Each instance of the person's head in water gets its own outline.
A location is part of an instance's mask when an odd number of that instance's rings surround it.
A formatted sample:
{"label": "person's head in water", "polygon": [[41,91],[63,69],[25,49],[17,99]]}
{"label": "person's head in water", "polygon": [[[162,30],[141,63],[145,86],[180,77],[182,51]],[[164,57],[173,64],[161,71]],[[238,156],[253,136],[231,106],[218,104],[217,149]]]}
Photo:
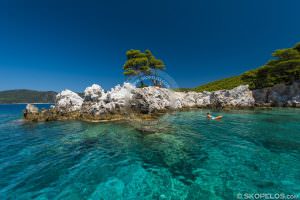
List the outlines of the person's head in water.
{"label": "person's head in water", "polygon": [[208,111],[207,115],[207,119],[208,117],[209,119],[213,117],[211,115]]}

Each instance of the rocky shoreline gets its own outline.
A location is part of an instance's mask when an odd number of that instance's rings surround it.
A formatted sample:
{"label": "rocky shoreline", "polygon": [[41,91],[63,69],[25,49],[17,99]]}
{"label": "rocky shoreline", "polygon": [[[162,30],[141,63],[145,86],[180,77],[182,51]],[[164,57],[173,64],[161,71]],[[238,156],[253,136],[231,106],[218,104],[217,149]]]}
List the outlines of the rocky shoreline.
{"label": "rocky shoreline", "polygon": [[85,89],[84,94],[84,98],[82,98],[76,93],[69,90],[64,90],[56,96],[55,105],[48,109],[44,109],[40,110],[32,104],[28,104],[24,112],[24,118],[29,121],[73,120],[96,121],[129,120],[141,119],[145,120],[156,117],[162,113],[193,108],[244,108],[280,106],[281,107],[300,107],[300,82],[296,81],[289,85],[279,84],[272,87],[255,90],[250,90],[247,85],[242,85],[230,90],[221,90],[213,92],[178,92],[165,88],[153,87],[137,88],[129,83],[124,83],[122,86],[118,85],[106,92],[99,85],[95,84]]}

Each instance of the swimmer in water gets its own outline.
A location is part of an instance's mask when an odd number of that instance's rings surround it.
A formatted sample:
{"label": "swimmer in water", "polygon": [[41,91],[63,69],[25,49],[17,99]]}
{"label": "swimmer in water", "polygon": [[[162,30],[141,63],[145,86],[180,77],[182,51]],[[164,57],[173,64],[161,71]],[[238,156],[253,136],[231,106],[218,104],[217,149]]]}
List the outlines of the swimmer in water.
{"label": "swimmer in water", "polygon": [[215,117],[213,116],[209,113],[207,113],[207,117],[208,119],[217,120],[222,118],[224,116],[219,116]]}

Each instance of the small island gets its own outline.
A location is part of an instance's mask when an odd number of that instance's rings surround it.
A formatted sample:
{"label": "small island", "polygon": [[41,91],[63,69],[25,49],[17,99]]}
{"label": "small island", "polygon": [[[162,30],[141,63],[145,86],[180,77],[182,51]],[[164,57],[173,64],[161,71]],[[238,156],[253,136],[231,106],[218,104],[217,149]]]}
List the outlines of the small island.
{"label": "small island", "polygon": [[0,200],[189,200],[300,199],[300,25],[300,1],[206,1],[202,0],[180,1],[54,1],[45,0],[41,1],[0,1],[0,151]]}
{"label": "small island", "polygon": [[[100,121],[121,120],[140,118],[151,118],[160,113],[177,110],[184,110],[194,108],[242,108],[265,107],[300,107],[300,43],[291,48],[278,50],[272,54],[276,59],[270,61],[265,65],[257,69],[246,72],[239,77],[235,77],[218,81],[193,89],[182,91],[184,89],[164,88],[164,84],[157,77],[159,76],[157,71],[164,70],[165,66],[163,61],[155,58],[150,50],[146,50],[144,53],[139,50],[130,50],[126,52],[127,60],[123,67],[125,75],[131,78],[136,78],[135,85],[126,82],[122,85],[118,85],[106,92],[100,85],[95,84],[85,89],[83,98],[76,93],[69,90],[65,90],[56,95],[55,105],[49,109],[40,111],[34,105],[28,104],[24,113],[24,118],[29,121],[42,121],[65,120],[72,119],[88,121]],[[143,76],[155,75],[148,86],[145,82]],[[214,91],[203,91],[203,89],[213,90],[220,87],[225,89]]]}

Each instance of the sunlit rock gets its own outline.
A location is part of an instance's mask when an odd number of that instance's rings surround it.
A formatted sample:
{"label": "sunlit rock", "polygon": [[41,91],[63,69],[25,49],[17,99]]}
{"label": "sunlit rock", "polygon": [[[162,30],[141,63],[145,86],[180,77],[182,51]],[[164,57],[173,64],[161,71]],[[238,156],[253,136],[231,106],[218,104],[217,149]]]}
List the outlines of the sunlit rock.
{"label": "sunlit rock", "polygon": [[97,120],[103,120],[110,119],[118,114],[124,114],[129,107],[129,103],[133,95],[132,91],[136,88],[129,83],[124,83],[122,86],[118,85],[111,89],[110,91],[106,92],[98,85],[94,84],[90,87],[86,88],[85,93],[85,98],[82,106],[81,113],[83,117],[88,119],[93,118]]}
{"label": "sunlit rock", "polygon": [[172,101],[173,99],[169,97],[172,95],[172,91],[169,90],[165,88],[151,87],[147,87],[143,88],[138,88],[135,90],[131,100],[131,104],[134,111],[140,112],[146,114],[152,113],[158,111],[162,111],[171,108]]}
{"label": "sunlit rock", "polygon": [[187,108],[216,107],[222,108],[227,107],[234,108],[260,106],[289,106],[300,107],[300,82],[295,82],[289,85],[279,84],[269,88],[259,89],[253,91],[249,89],[248,85],[242,85],[230,90],[222,90],[211,92],[176,92],[170,89],[151,86],[142,88],[137,88],[133,85],[129,83],[125,83],[122,85],[118,85],[106,92],[99,85],[94,84],[84,90],[84,100],[77,94],[69,90],[64,90],[56,96],[56,101],[55,106],[47,110],[39,111],[34,105],[28,104],[24,113],[24,118],[33,121],[42,121],[72,119],[78,119],[91,121],[106,120],[117,120],[122,119],[131,120],[131,116],[137,117],[141,119],[151,119],[151,116],[173,110],[179,110]]}
{"label": "sunlit rock", "polygon": [[58,112],[65,113],[71,112],[78,111],[80,110],[83,103],[83,99],[76,93],[69,90],[65,90],[58,94],[57,93],[55,107],[56,108]]}
{"label": "sunlit rock", "polygon": [[26,107],[26,112],[29,113],[38,113],[39,110],[35,105],[31,104],[27,104]]}
{"label": "sunlit rock", "polygon": [[99,99],[103,96],[104,92],[104,91],[101,86],[97,85],[98,84],[94,84],[91,86],[86,88],[84,92],[84,100],[87,101],[99,101]]}
{"label": "sunlit rock", "polygon": [[249,107],[254,105],[255,101],[253,97],[252,91],[249,89],[247,85],[242,85],[237,87],[230,90],[219,90],[221,91],[212,92],[210,96],[210,100],[211,106],[220,107]]}

